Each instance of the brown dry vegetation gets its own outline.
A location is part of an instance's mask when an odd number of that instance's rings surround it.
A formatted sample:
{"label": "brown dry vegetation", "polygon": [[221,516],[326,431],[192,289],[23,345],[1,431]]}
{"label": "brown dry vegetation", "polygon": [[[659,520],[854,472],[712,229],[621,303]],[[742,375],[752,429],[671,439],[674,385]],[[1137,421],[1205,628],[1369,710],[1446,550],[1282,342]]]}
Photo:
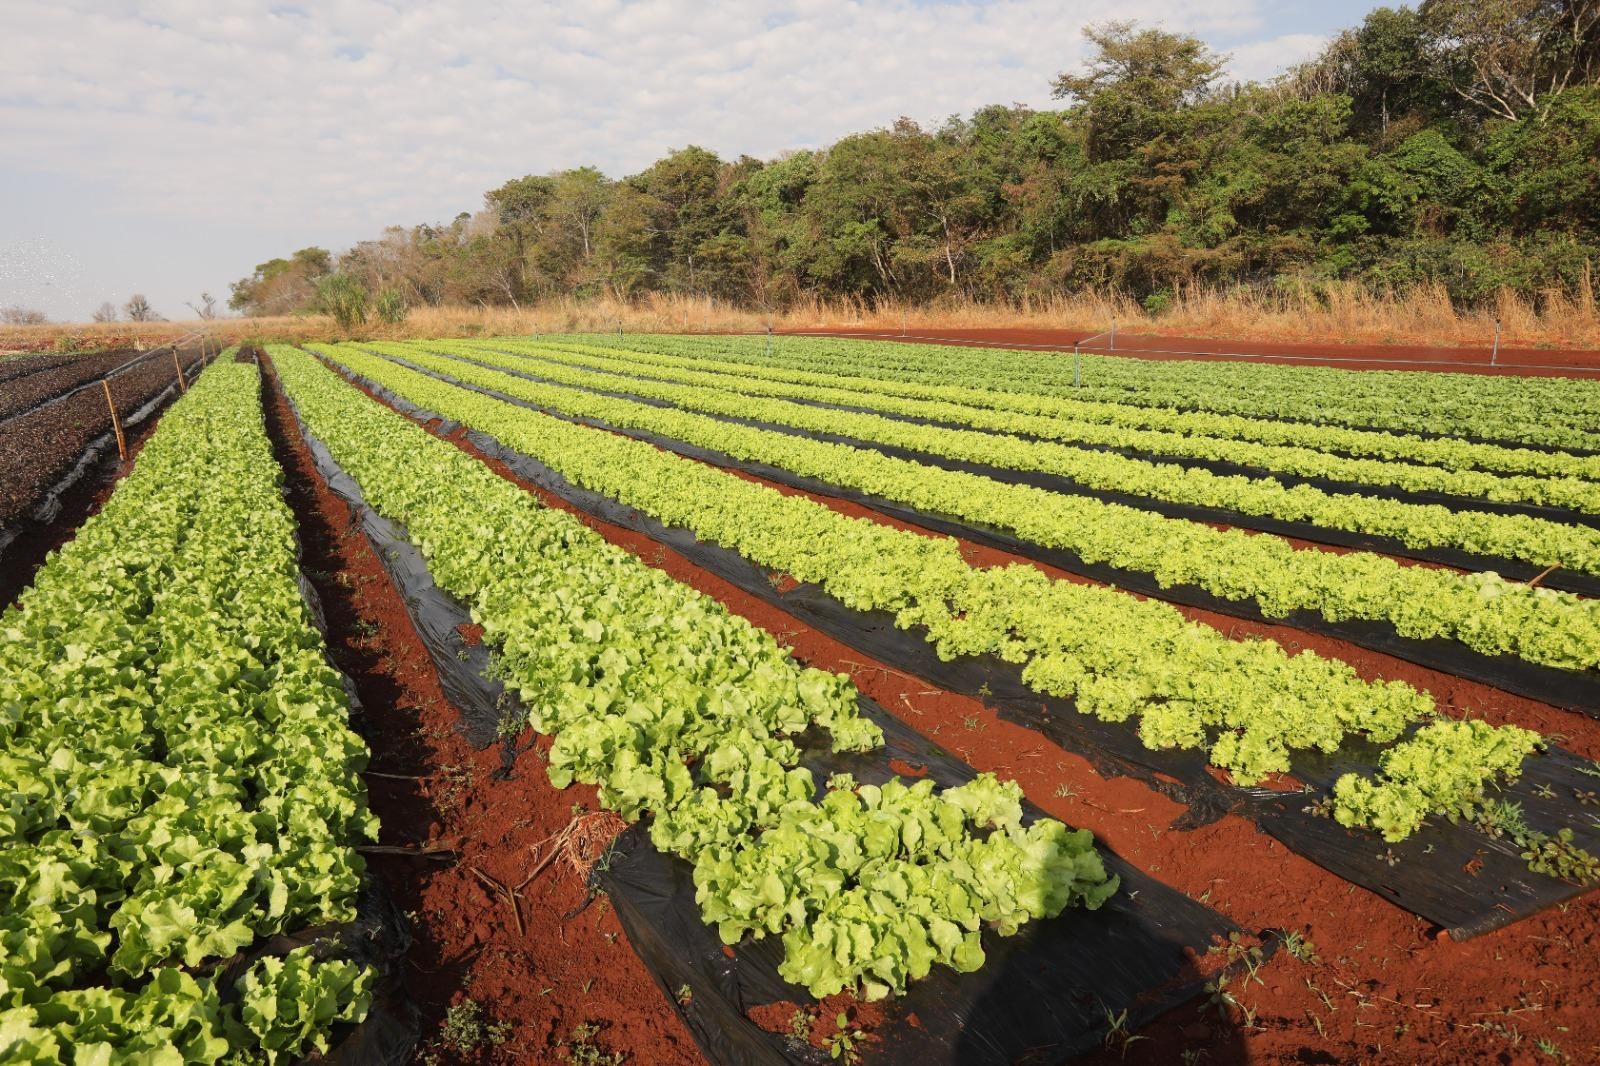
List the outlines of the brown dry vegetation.
{"label": "brown dry vegetation", "polygon": [[[1359,285],[1333,286],[1318,293],[1196,288],[1180,291],[1166,308],[1154,314],[1125,296],[1087,292],[1005,305],[957,299],[918,307],[890,301],[810,300],[771,314],[707,298],[655,293],[635,301],[561,299],[527,307],[478,306],[418,307],[398,327],[371,321],[358,332],[363,337],[444,337],[625,330],[631,332],[728,332],[810,329],[841,327],[900,329],[1042,328],[1099,332],[1115,320],[1119,331],[1180,336],[1372,345],[1391,344],[1488,348],[1499,318],[1504,347],[1600,349],[1600,307],[1592,284],[1585,283],[1575,294],[1550,293],[1537,304],[1506,290],[1494,306],[1467,311],[1453,306],[1442,286],[1426,286],[1403,293],[1375,293]],[[159,344],[199,328],[227,344],[258,338],[293,342],[339,339],[344,334],[327,315],[222,319],[205,322],[57,324],[0,328],[0,351],[95,350]]]}

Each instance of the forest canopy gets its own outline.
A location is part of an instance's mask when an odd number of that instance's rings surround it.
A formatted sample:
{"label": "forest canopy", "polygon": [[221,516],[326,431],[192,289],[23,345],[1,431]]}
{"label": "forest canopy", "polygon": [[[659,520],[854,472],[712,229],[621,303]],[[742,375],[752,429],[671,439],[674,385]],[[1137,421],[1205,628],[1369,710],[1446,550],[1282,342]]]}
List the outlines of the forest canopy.
{"label": "forest canopy", "polygon": [[483,208],[442,224],[395,226],[337,256],[314,246],[265,263],[232,286],[231,308],[250,314],[290,314],[369,297],[380,311],[424,304],[519,304],[555,296],[631,298],[650,291],[708,295],[750,307],[782,307],[808,297],[929,302],[953,296],[1000,301],[1086,289],[1123,291],[1155,310],[1185,286],[1306,286],[1353,279],[1383,290],[1439,282],[1464,306],[1508,289],[1527,295],[1585,285],[1600,252],[1600,0],[1426,0],[1419,7],[1377,8],[1317,56],[1267,84],[1225,81],[1226,58],[1195,37],[1118,21],[1087,27],[1092,57],[1052,80],[1060,111],[993,105],[930,129],[908,119],[769,161],[686,147],[619,181],[592,167],[515,178],[485,194]]}

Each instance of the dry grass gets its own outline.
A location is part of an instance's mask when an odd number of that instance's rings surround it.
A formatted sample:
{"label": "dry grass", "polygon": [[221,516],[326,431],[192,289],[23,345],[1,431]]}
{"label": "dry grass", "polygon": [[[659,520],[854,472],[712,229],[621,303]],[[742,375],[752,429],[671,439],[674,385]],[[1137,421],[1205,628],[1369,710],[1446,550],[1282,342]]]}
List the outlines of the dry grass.
{"label": "dry grass", "polygon": [[[1403,293],[1375,293],[1354,284],[1298,293],[1245,288],[1184,290],[1161,312],[1153,314],[1125,296],[1085,293],[1001,304],[954,300],[927,306],[903,306],[894,302],[808,301],[769,317],[776,330],[854,327],[898,332],[904,322],[911,330],[1027,328],[1098,332],[1115,319],[1120,332],[1240,340],[1488,347],[1499,317],[1504,347],[1600,348],[1600,314],[1593,287],[1586,282],[1576,294],[1550,294],[1536,304],[1507,291],[1494,308],[1465,311],[1453,307],[1442,287],[1430,286]],[[361,337],[446,337],[625,330],[629,332],[734,332],[763,330],[769,321],[768,314],[709,298],[652,294],[636,302],[556,300],[530,307],[417,307],[400,328],[371,323],[358,332]],[[297,341],[341,339],[345,334],[325,315],[193,322],[28,326],[0,328],[0,351],[155,346],[198,328],[226,344],[252,339]]]}

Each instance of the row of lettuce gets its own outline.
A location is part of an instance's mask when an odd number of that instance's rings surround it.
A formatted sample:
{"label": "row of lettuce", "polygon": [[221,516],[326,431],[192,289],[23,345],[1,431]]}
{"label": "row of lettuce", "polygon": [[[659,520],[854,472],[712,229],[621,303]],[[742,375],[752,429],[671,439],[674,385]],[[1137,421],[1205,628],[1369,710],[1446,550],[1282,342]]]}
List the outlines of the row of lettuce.
{"label": "row of lettuce", "polygon": [[[865,449],[751,427],[708,416],[534,380],[478,364],[495,361],[510,367],[528,365],[516,356],[436,342],[395,345],[343,346],[329,351],[376,374],[385,371],[364,349],[393,353],[416,366],[570,415],[581,415],[717,451],[974,524],[1005,530],[1029,542],[1074,553],[1086,561],[1154,575],[1164,587],[1194,585],[1224,599],[1254,603],[1267,617],[1283,617],[1296,610],[1314,611],[1333,623],[1356,618],[1390,623],[1403,637],[1451,639],[1485,655],[1510,655],[1553,668],[1582,671],[1600,667],[1600,605],[1590,599],[1479,574],[1403,565],[1381,554],[1298,550],[1289,540],[1164,516],[1145,510],[935,467]],[[436,350],[469,353],[471,361],[432,354]]]}
{"label": "row of lettuce", "polygon": [[[870,413],[931,422],[950,428],[974,430],[1167,459],[1211,461],[1284,475],[1325,480],[1362,488],[1440,494],[1468,501],[1488,501],[1565,509],[1584,514],[1600,514],[1600,484],[1580,477],[1497,473],[1470,468],[1454,469],[1390,458],[1346,457],[1329,450],[1146,429],[989,408],[939,400],[915,399],[852,387],[847,377],[828,385],[777,380],[727,361],[701,361],[649,353],[629,353],[571,342],[557,344],[516,341],[490,341],[478,347],[514,351],[559,368],[581,367],[595,372],[597,387],[627,392],[642,380],[649,388],[672,383],[803,403],[841,406]],[[1572,467],[1586,470],[1596,465],[1582,457],[1566,456]],[[1542,452],[1548,462],[1562,458]]]}
{"label": "row of lettuce", "polygon": [[547,772],[557,788],[578,781],[597,785],[601,802],[631,820],[649,812],[652,842],[692,863],[701,912],[730,944],[749,936],[780,936],[785,954],[779,973],[820,997],[850,988],[878,998],[943,964],[968,972],[984,963],[981,933],[988,926],[1003,934],[1072,905],[1097,907],[1117,890],[1088,834],[1045,818],[1024,826],[1020,787],[985,774],[958,788],[936,790],[931,781],[861,785],[835,775],[821,795],[796,741],[814,726],[826,731],[834,751],[868,751],[882,745],[881,730],[859,714],[858,695],[846,677],[798,666],[770,634],[613,545],[562,510],[547,508],[463,453],[367,399],[301,351],[273,347],[274,366],[307,429],[360,485],[369,506],[404,526],[439,586],[469,606],[503,678],[518,694],[534,729],[553,737]]}
{"label": "row of lettuce", "polygon": [[1455,549],[1482,556],[1600,574],[1600,529],[1526,515],[1500,514],[1376,498],[1356,493],[1330,492],[1305,484],[1289,486],[1274,478],[1216,474],[1211,471],[986,432],[917,424],[889,417],[612,374],[546,360],[534,364],[525,358],[477,349],[471,357],[532,374],[553,383],[613,391],[720,418],[750,419],[806,434],[827,434],[870,446],[879,445],[998,470],[1049,475],[1072,488],[1168,504],[1219,510],[1242,516],[1242,526],[1257,518],[1388,538],[1414,549]]}
{"label": "row of lettuce", "polygon": [[[1578,450],[1600,449],[1600,430],[1592,416],[1600,406],[1600,382],[1576,379],[1396,371],[1348,371],[1334,368],[1087,355],[1078,360],[1062,351],[1028,351],[799,336],[780,338],[768,352],[763,338],[735,337],[682,338],[682,342],[703,353],[759,366],[842,372],[881,380],[962,385],[997,393],[1064,397],[1167,412],[1199,412],[1410,434],[1432,434]],[[596,340],[621,347],[657,338],[633,337]]]}
{"label": "row of lettuce", "polygon": [[[1199,749],[1243,785],[1292,768],[1295,751],[1334,752],[1353,739],[1387,746],[1376,776],[1345,775],[1327,805],[1342,824],[1373,829],[1396,841],[1415,833],[1431,814],[1458,816],[1484,809],[1491,786],[1515,776],[1542,740],[1531,731],[1442,718],[1430,695],[1400,682],[1364,682],[1349,665],[1308,652],[1292,655],[1270,641],[1230,639],[1157,601],[1141,601],[1118,590],[1057,580],[1030,566],[977,567],[967,563],[953,540],[903,531],[869,519],[848,517],[804,496],[789,495],[634,440],[575,424],[460,387],[355,348],[341,347],[330,352],[348,370],[420,407],[481,431],[547,465],[574,484],[598,492],[706,541],[730,547],[759,565],[818,585],[852,609],[890,611],[900,627],[923,632],[942,657],[990,654],[1019,665],[1024,681],[1043,694],[1072,698],[1079,712],[1133,725],[1147,747]],[[1574,866],[1592,873],[1590,857],[1567,850]]]}
{"label": "row of lettuce", "polygon": [[0,1060],[22,1063],[292,1061],[325,1044],[332,1024],[362,1018],[370,998],[372,971],[308,947],[258,958],[231,981],[218,976],[219,966],[279,933],[352,920],[364,867],[354,845],[377,832],[360,777],[368,751],[347,725],[348,703],[298,585],[295,532],[265,431],[256,368],[221,359],[170,410],[105,508],[41,568],[31,586],[0,620]]}
{"label": "row of lettuce", "polygon": [[[377,835],[360,777],[367,755],[298,583],[295,532],[264,426],[258,369],[222,359],[168,413],[128,479],[0,620],[0,758],[8,784],[0,821],[0,1058],[21,1062],[292,1060],[326,1046],[332,1027],[367,1012],[374,973],[315,945],[279,955],[261,950],[274,934],[353,921],[364,869],[356,845]],[[882,742],[846,678],[798,666],[774,639],[350,388],[308,354],[280,347],[272,355],[299,417],[361,486],[370,504],[408,530],[441,587],[468,604],[535,728],[552,736],[551,783],[591,782],[611,809],[648,822],[656,845],[691,862],[702,912],[728,943],[771,934],[783,942],[782,976],[821,996],[848,989],[877,998],[944,965],[967,972],[983,965],[982,930],[1005,934],[1071,906],[1097,907],[1117,891],[1088,833],[1023,816],[1019,786],[987,775],[943,791],[927,781],[864,786],[838,774],[821,788],[801,762],[800,738],[823,729],[834,751],[870,751]],[[1542,744],[1534,732],[1438,717],[1430,697],[1398,683],[1365,683],[1346,665],[1257,640],[1231,641],[1160,604],[1049,578],[1031,567],[973,568],[951,543],[852,518],[642,444],[506,404],[356,350],[335,353],[352,371],[537,457],[571,480],[829,591],[854,608],[891,610],[902,627],[921,627],[943,656],[994,653],[1021,665],[1027,682],[1105,720],[1134,722],[1148,746],[1199,748],[1244,784],[1290,768],[1295,750],[1334,751],[1352,737],[1387,745],[1378,775],[1340,779],[1329,802],[1339,821],[1402,840],[1434,813],[1473,817]],[[1529,843],[1562,858],[1556,874],[1592,873],[1592,859],[1547,839]]]}
{"label": "row of lettuce", "polygon": [[[878,397],[933,402],[968,409],[1049,419],[1073,427],[1084,424],[1294,448],[1356,458],[1370,458],[1463,471],[1471,470],[1561,478],[1600,479],[1600,457],[1400,431],[1380,431],[1194,409],[1177,410],[1079,398],[1078,389],[1067,395],[1006,391],[1004,380],[980,379],[972,385],[925,379],[928,375],[875,376],[863,363],[863,347],[856,344],[830,346],[826,361],[796,359],[791,349],[815,343],[804,338],[781,338],[772,356],[762,359],[746,338],[631,335],[625,338],[593,334],[545,337],[534,342],[554,348],[599,350],[633,361],[660,361],[661,365],[695,367],[764,381],[849,390],[857,395],[856,404],[876,402]],[[815,363],[827,369],[803,369]]]}

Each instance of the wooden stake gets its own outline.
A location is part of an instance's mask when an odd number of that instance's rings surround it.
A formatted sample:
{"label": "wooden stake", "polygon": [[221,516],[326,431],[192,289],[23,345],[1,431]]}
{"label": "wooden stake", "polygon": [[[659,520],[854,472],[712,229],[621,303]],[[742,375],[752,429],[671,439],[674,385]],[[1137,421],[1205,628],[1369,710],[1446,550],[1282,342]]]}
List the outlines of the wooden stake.
{"label": "wooden stake", "polygon": [[107,380],[102,379],[102,384],[113,424],[119,453],[120,460],[124,462],[128,459],[124,433],[120,421]]}
{"label": "wooden stake", "polygon": [[177,348],[174,346],[173,355],[174,365],[181,391],[186,393],[187,389],[186,383],[179,359]]}

